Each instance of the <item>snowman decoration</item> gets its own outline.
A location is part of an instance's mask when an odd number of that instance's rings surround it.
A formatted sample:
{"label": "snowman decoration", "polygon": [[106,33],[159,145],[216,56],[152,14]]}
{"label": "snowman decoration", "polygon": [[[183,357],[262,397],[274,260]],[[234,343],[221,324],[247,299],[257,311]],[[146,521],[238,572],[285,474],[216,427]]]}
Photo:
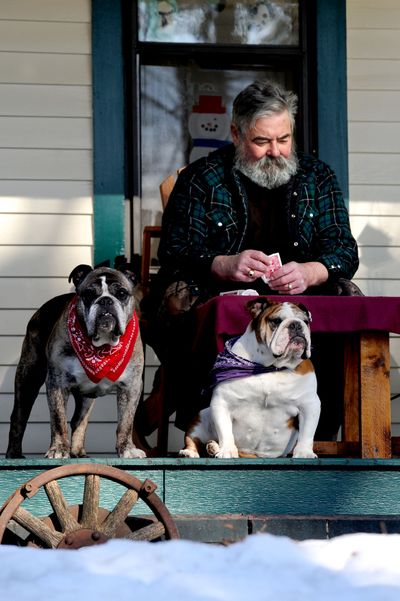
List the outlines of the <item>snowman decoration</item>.
{"label": "snowman decoration", "polygon": [[223,146],[229,142],[230,124],[230,120],[222,103],[222,97],[217,95],[207,94],[200,94],[198,104],[193,105],[188,124],[189,133],[192,139],[192,149],[188,160],[192,162],[202,157],[206,156],[212,151]]}

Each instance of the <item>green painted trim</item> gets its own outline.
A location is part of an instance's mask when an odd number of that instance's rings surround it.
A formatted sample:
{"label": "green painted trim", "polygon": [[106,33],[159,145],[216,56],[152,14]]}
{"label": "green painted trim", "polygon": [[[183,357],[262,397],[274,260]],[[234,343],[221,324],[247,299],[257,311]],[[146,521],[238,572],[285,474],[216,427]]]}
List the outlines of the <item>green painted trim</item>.
{"label": "green painted trim", "polygon": [[116,256],[124,254],[125,188],[125,138],[123,46],[122,39],[122,15],[121,0],[92,0],[92,55],[93,99],[93,172],[94,183],[93,187],[94,201],[94,265],[109,260],[112,267]]}
{"label": "green painted trim", "polygon": [[39,455],[21,459],[12,459],[0,458],[0,470],[39,469],[45,470],[68,464],[81,464],[94,463],[114,466],[120,469],[137,470],[149,469],[172,470],[178,471],[207,470],[213,471],[258,469],[263,470],[291,470],[295,469],[320,470],[372,471],[377,470],[382,472],[396,470],[400,472],[400,459],[370,459],[348,458],[295,459],[289,458],[265,459],[261,458],[247,459],[220,459],[208,458],[196,459],[167,457],[163,458],[126,459],[113,456],[88,457],[81,459],[75,458],[59,460],[51,459]]}
{"label": "green painted trim", "polygon": [[318,157],[328,163],[335,172],[347,203],[349,196],[348,158],[347,103],[347,63],[346,40],[346,0],[317,0],[316,4],[317,16],[317,75],[318,97]]}
{"label": "green painted trim", "polygon": [[94,259],[94,265],[110,260],[111,267],[113,267],[115,257],[124,254],[124,230],[125,208],[125,201],[123,195],[111,194],[95,194],[94,217],[95,246]]}

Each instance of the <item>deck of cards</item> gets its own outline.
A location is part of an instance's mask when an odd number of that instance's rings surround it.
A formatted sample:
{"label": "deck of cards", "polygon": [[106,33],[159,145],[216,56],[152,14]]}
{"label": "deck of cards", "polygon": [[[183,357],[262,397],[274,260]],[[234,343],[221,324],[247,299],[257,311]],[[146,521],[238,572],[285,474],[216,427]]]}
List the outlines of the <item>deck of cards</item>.
{"label": "deck of cards", "polygon": [[270,261],[270,265],[266,268],[266,273],[260,278],[266,283],[268,283],[271,278],[272,274],[279,269],[282,265],[281,259],[279,253],[274,253],[270,255],[268,255],[268,257]]}

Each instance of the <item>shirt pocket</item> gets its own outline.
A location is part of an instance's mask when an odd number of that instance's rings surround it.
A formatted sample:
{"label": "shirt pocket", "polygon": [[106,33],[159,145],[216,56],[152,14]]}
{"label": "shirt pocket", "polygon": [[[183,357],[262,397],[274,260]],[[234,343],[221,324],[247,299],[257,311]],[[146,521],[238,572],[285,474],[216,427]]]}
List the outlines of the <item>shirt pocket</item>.
{"label": "shirt pocket", "polygon": [[299,221],[299,235],[306,244],[310,245],[315,238],[316,235],[319,228],[318,224],[320,215],[317,208],[309,204],[308,204],[300,208],[298,215]]}
{"label": "shirt pocket", "polygon": [[309,203],[305,203],[304,206],[300,206],[298,213],[300,222],[303,221],[309,223],[309,224],[317,222],[320,216],[319,208],[314,205]]}
{"label": "shirt pocket", "polygon": [[211,235],[221,235],[225,233],[231,235],[237,232],[237,223],[234,216],[231,211],[224,211],[218,208],[207,212],[205,216],[206,217],[207,227]]}

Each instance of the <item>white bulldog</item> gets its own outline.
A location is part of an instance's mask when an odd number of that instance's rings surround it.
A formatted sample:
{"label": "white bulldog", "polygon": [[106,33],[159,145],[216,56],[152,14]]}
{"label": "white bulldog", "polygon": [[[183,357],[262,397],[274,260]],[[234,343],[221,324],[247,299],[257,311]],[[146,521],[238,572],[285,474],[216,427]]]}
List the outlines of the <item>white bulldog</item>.
{"label": "white bulldog", "polygon": [[221,458],[250,456],[270,458],[286,456],[292,452],[294,458],[317,458],[313,450],[313,442],[320,415],[320,400],[317,394],[317,382],[311,358],[310,327],[311,315],[303,304],[273,302],[262,296],[245,304],[252,318],[244,334],[228,342],[223,352],[219,354],[211,374],[215,386],[209,407],[201,411],[185,436],[185,447],[178,453],[182,456],[196,458],[207,451],[208,455]]}

